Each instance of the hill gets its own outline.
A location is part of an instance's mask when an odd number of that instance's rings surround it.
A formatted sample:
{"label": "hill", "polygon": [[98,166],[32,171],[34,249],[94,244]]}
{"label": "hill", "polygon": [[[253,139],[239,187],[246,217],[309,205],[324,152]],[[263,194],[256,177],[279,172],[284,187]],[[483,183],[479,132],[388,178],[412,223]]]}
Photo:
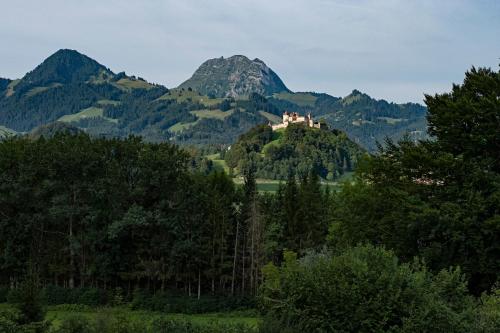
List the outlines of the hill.
{"label": "hill", "polygon": [[328,180],[334,180],[353,170],[359,159],[365,152],[362,148],[348,138],[345,133],[335,130],[310,128],[299,124],[294,124],[280,130],[272,131],[270,127],[265,125],[256,127],[240,137],[238,141],[227,150],[223,155],[227,165],[237,173],[252,165],[256,170],[256,176],[260,178],[285,180],[290,174],[301,176],[307,175],[310,170],[314,170],[321,178]]}
{"label": "hill", "polygon": [[58,133],[63,133],[75,135],[81,132],[81,130],[74,126],[61,122],[55,122],[40,126],[34,129],[28,134],[30,138],[37,139],[41,137],[49,138],[53,136]]}
{"label": "hill", "polygon": [[220,58],[210,59],[204,62],[195,72],[192,77],[179,86],[181,88],[191,88],[205,95],[219,97],[242,97],[250,95],[252,93],[257,93],[266,96],[274,93],[289,92],[289,90],[276,73],[267,66],[262,60],[258,59],[251,60],[242,55],[235,55],[228,58]]}

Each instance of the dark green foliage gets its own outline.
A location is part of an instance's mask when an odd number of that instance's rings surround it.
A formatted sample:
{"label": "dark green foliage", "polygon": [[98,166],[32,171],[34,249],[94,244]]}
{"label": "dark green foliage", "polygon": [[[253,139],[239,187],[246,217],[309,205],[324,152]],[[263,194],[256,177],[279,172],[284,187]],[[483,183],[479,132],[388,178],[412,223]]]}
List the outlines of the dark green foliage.
{"label": "dark green foliage", "polygon": [[21,324],[27,324],[39,322],[42,322],[45,316],[45,310],[42,298],[42,294],[38,277],[30,268],[29,272],[25,278],[21,283],[19,288],[10,292],[7,298],[10,303],[14,304],[16,308],[21,316],[18,321]]}
{"label": "dark green foliage", "polygon": [[15,310],[0,310],[0,333],[41,333],[48,332],[49,326],[50,328],[50,323],[44,321],[38,322],[26,323],[28,324],[23,323],[24,319],[23,315],[19,311]]}
{"label": "dark green foliage", "polygon": [[48,138],[52,137],[58,133],[70,134],[71,135],[76,135],[82,132],[80,129],[72,125],[60,122],[48,123],[50,124],[40,126],[34,129],[29,135],[31,138],[36,139],[43,137]]}
{"label": "dark green foliage", "polygon": [[222,297],[206,296],[200,299],[176,295],[165,292],[159,292],[154,295],[150,295],[146,290],[134,291],[134,296],[131,303],[131,309],[157,311],[169,313],[174,313],[195,314],[206,313],[225,312],[251,309],[255,307],[255,303],[252,298],[242,297]]}
{"label": "dark green foliage", "polygon": [[78,304],[90,306],[98,306],[112,304],[112,293],[113,292],[95,288],[77,288],[71,289],[50,285],[45,287],[43,291],[44,298],[47,304],[51,305],[68,304]]}
{"label": "dark green foliage", "polygon": [[[371,246],[360,246],[335,255],[327,253],[310,255],[298,260],[292,252],[285,253],[285,262],[281,268],[270,264],[264,268],[266,281],[262,288],[261,300],[265,311],[281,321],[284,327],[291,326],[304,332],[481,332],[478,313],[485,310],[467,293],[466,285],[459,270],[445,270],[433,275],[421,263],[401,264],[391,252]],[[499,326],[500,322],[490,322],[488,327],[489,331]],[[286,332],[286,330],[275,330],[275,332]]]}
{"label": "dark green foliage", "polygon": [[358,170],[358,179],[355,185],[346,184],[335,205],[334,214],[336,220],[331,229],[332,244],[339,246],[365,241],[384,245],[393,250],[402,260],[408,260],[417,255],[423,258],[434,271],[454,266],[460,266],[468,278],[470,288],[476,295],[491,288],[499,278],[500,266],[500,194],[500,177],[498,141],[498,127],[492,126],[492,118],[500,114],[498,74],[488,70],[473,70],[466,75],[463,85],[454,87],[452,93],[428,97],[431,132],[436,135],[436,140],[417,143],[405,139],[398,144],[390,143],[375,156],[368,159]]}
{"label": "dark green foliage", "polygon": [[256,114],[241,111],[237,108],[231,115],[222,120],[210,118],[202,119],[193,126],[177,135],[175,138],[176,142],[183,144],[220,144],[229,143],[235,141],[238,136],[247,131],[256,125],[261,124],[266,122],[266,118],[257,113]]}
{"label": "dark green foliage", "polygon": [[[289,174],[294,174],[300,177],[306,176],[312,171],[323,179],[334,180],[346,172],[353,170],[358,160],[363,154],[363,150],[349,139],[340,131],[324,129],[322,130],[310,128],[300,125],[290,125],[282,132],[273,132],[269,126],[262,125],[241,136],[237,143],[231,147],[231,150],[225,153],[224,157],[229,167],[240,170],[251,161],[256,165],[256,174],[258,178],[279,179],[285,180]],[[272,140],[276,140],[267,146]]]}

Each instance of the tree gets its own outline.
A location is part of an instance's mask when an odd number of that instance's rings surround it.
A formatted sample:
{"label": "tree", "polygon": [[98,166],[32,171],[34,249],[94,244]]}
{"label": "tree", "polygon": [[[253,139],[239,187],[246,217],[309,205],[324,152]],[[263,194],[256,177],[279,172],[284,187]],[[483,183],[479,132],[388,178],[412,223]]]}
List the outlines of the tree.
{"label": "tree", "polygon": [[337,244],[355,244],[361,241],[382,244],[395,251],[400,258],[408,260],[417,255],[423,257],[431,269],[438,271],[447,267],[460,265],[469,280],[469,287],[477,295],[491,288],[499,278],[500,267],[497,259],[500,255],[500,178],[498,140],[498,118],[500,114],[500,104],[497,99],[500,94],[499,74],[487,69],[471,70],[466,76],[463,84],[454,86],[451,93],[426,97],[429,109],[429,129],[436,139],[416,143],[406,137],[397,144],[390,141],[377,154],[361,163],[357,171],[357,185],[346,184],[337,199],[330,239]]}

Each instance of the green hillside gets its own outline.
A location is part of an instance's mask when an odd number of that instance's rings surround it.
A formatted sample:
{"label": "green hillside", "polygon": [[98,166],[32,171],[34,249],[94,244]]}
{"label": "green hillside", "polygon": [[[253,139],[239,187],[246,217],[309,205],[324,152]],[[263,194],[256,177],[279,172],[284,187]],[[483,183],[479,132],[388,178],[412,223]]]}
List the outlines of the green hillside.
{"label": "green hillside", "polygon": [[233,169],[236,175],[252,164],[255,168],[257,178],[270,179],[284,180],[291,174],[302,176],[306,175],[312,170],[322,178],[331,181],[336,180],[353,170],[360,157],[364,154],[364,150],[347,138],[345,133],[335,130],[310,128],[299,124],[291,125],[285,129],[273,132],[270,127],[265,125],[256,127],[240,137],[236,144],[232,145],[224,154],[224,158],[229,168]]}

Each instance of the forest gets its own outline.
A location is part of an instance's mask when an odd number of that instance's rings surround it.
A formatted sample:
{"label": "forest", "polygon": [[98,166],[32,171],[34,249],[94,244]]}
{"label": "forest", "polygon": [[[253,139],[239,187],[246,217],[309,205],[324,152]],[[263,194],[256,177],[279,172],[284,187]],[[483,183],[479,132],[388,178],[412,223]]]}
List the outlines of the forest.
{"label": "forest", "polygon": [[[500,71],[472,68],[451,92],[426,97],[430,139],[417,142],[408,137],[396,142],[389,140],[376,154],[360,156],[353,180],[344,183],[337,191],[321,187],[318,169],[288,173],[277,193],[259,193],[256,188],[256,164],[249,163],[240,167],[245,183],[237,186],[227,174],[199,166],[187,150],[170,143],[148,143],[139,138],[96,138],[83,133],[58,133],[49,137],[13,137],[0,141],[0,303],[7,301],[14,310],[0,313],[0,331],[11,332],[229,332],[293,333],[298,332],[497,332],[500,325],[500,135]],[[175,321],[123,319],[123,329],[105,328],[87,317],[71,318],[52,326],[45,307],[70,305],[94,307],[126,306],[121,309],[185,313],[255,311],[260,319],[256,325],[203,326]]]}
{"label": "forest", "polygon": [[267,124],[255,127],[240,137],[236,143],[221,153],[232,173],[237,173],[251,166],[259,178],[285,180],[292,174],[300,179],[311,172],[323,179],[331,181],[355,169],[357,163],[366,152],[347,137],[345,133],[337,130],[330,130],[325,123],[321,129],[315,129],[299,124],[292,124],[286,128],[274,131]]}

